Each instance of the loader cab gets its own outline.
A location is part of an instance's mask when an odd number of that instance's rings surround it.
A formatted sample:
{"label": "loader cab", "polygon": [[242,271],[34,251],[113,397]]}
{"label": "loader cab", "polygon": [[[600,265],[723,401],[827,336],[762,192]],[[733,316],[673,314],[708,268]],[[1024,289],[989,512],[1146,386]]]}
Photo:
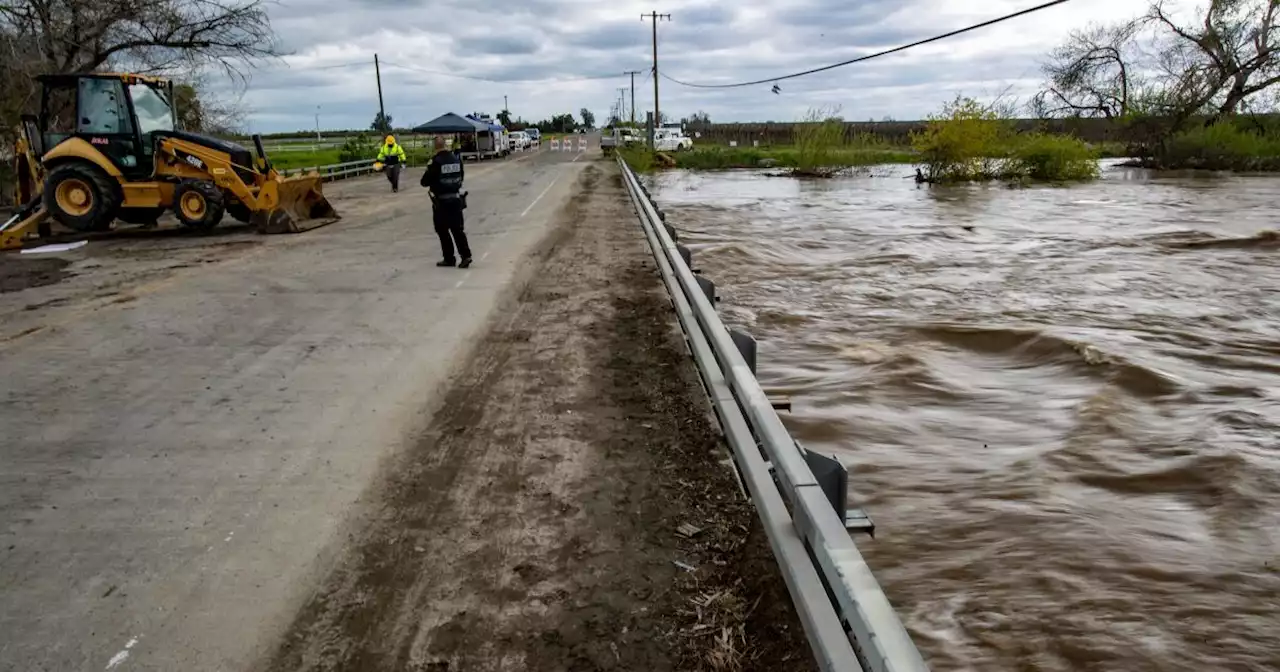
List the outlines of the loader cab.
{"label": "loader cab", "polygon": [[70,137],[81,138],[98,150],[128,178],[136,179],[151,175],[154,168],[155,133],[174,132],[176,126],[171,83],[165,80],[137,76],[105,73],[83,73],[63,75],[44,75],[37,78],[42,86],[41,112],[38,123],[43,147],[39,148],[42,155]]}

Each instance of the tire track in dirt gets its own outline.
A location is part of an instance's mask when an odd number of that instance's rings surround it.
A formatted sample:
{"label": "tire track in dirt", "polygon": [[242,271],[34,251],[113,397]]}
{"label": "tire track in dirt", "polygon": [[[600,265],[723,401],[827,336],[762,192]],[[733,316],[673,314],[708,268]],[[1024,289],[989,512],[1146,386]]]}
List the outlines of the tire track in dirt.
{"label": "tire track in dirt", "polygon": [[[807,647],[751,507],[741,500],[657,273],[614,168],[608,163],[587,168],[555,231],[544,245],[532,279],[478,347],[416,447],[399,457],[371,498],[376,504],[340,564],[300,612],[272,657],[260,670],[571,670],[813,669]],[[690,540],[674,533],[684,522],[702,529]]]}

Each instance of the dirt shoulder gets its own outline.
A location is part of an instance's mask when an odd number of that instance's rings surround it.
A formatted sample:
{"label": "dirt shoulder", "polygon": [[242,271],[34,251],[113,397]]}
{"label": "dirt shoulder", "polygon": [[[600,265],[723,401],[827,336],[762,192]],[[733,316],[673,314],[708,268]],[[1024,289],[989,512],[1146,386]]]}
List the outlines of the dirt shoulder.
{"label": "dirt shoulder", "polygon": [[[308,602],[264,669],[269,670],[801,670],[812,669],[811,656],[752,508],[742,500],[649,252],[629,208],[615,167],[602,162],[583,171],[579,194],[567,207],[529,285],[478,347],[419,443],[400,457],[374,495],[371,512],[337,568]],[[677,533],[685,523],[700,529],[690,539]]]}

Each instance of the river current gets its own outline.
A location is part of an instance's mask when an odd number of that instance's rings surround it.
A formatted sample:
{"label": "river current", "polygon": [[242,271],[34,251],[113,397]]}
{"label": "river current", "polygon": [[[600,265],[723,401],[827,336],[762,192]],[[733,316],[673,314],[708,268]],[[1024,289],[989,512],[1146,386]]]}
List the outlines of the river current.
{"label": "river current", "polygon": [[760,171],[666,172],[647,178],[653,194],[694,252],[695,265],[718,284],[725,323],[745,328],[760,341],[760,378],[765,389],[795,403],[783,420],[808,448],[838,455],[851,469],[851,489],[879,526],[876,539],[857,542],[934,670],[1277,671],[1280,667],[1280,242],[1280,177],[1159,175],[1108,163],[1102,179],[1084,186],[1009,188],[1004,185],[917,187],[903,167],[879,167],[847,178],[808,180],[766,176]]}

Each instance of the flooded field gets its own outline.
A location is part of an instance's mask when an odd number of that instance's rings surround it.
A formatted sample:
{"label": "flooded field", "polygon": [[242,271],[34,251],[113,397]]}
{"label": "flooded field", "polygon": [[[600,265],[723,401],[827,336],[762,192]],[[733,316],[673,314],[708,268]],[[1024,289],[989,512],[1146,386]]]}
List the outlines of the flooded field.
{"label": "flooded field", "polygon": [[919,188],[894,166],[848,180],[800,181],[745,172],[662,174],[650,179],[651,189],[694,252],[695,264],[719,285],[725,321],[745,327],[759,339],[763,387],[794,399],[788,425],[809,448],[838,453],[852,469],[851,487],[880,527],[878,539],[858,542],[935,670],[1280,671],[1280,240],[1265,231],[1280,229],[1280,177],[1153,177],[1142,171],[1108,167],[1099,183],[1068,188],[1009,189],[1001,185]]}

